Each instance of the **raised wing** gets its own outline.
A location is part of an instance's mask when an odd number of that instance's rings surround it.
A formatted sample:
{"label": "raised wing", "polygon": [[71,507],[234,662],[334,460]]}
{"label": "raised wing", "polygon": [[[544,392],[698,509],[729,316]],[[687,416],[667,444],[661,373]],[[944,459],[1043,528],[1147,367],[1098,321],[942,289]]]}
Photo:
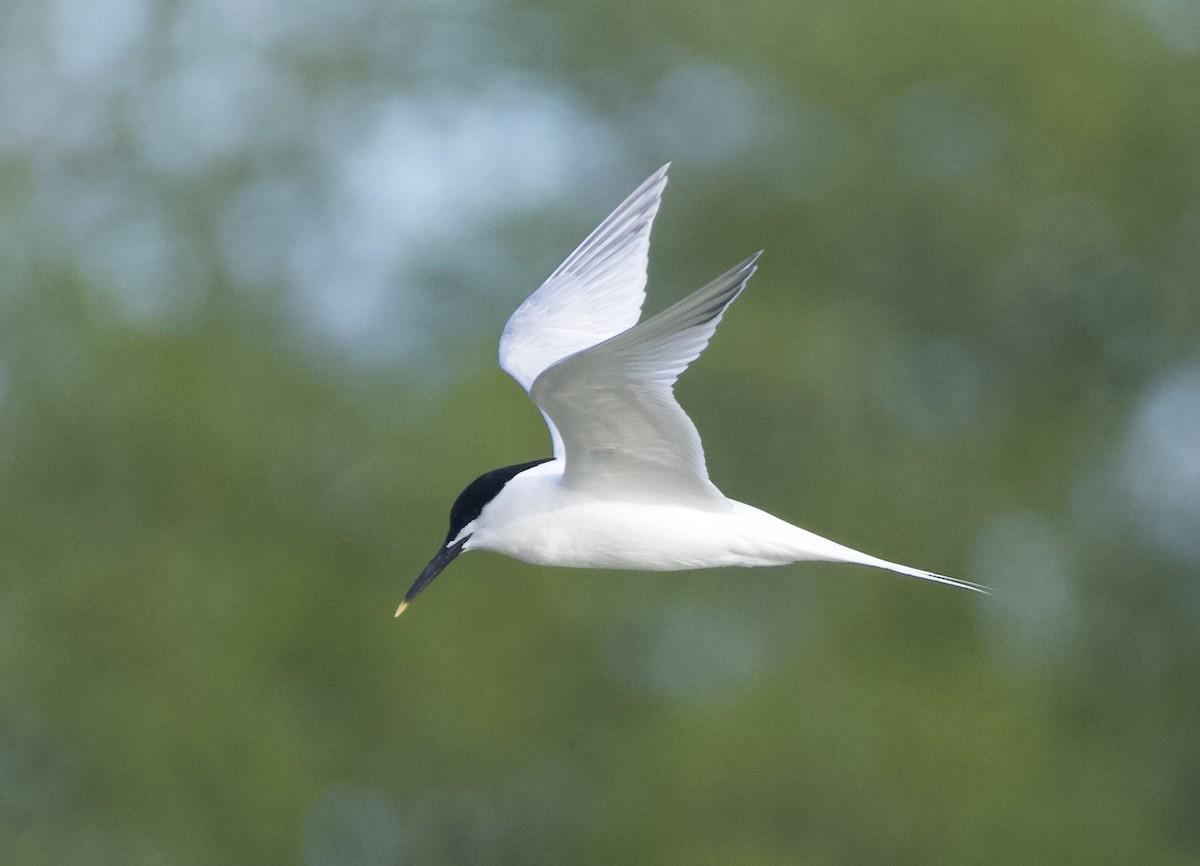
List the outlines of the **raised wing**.
{"label": "raised wing", "polygon": [[[618,206],[510,317],[501,336],[499,351],[500,366],[529,392],[538,375],[555,362],[627,330],[638,322],[644,300],[649,248],[649,235],[667,180],[668,164],[659,169]],[[561,456],[561,442],[551,424],[556,456]]]}
{"label": "raised wing", "polygon": [[570,356],[545,370],[534,382],[530,394],[562,436],[565,453],[564,483],[569,487],[645,500],[686,500],[722,507],[726,500],[708,478],[702,444],[696,428],[675,399],[672,388],[681,373],[705,349],[725,310],[755,271],[759,252],[705,287],[656,316],[597,345]]}

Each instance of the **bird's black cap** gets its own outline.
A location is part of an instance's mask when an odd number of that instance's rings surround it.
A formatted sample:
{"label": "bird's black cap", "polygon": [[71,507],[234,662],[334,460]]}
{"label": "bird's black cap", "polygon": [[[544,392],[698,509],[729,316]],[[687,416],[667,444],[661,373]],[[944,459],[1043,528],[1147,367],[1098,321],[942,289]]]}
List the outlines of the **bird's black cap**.
{"label": "bird's black cap", "polygon": [[421,573],[404,598],[395,615],[399,616],[417,595],[460,553],[469,536],[455,540],[464,527],[476,519],[488,503],[492,501],[512,478],[524,471],[548,461],[553,458],[544,458],[505,467],[488,472],[475,479],[458,496],[451,508],[449,532],[443,545]]}

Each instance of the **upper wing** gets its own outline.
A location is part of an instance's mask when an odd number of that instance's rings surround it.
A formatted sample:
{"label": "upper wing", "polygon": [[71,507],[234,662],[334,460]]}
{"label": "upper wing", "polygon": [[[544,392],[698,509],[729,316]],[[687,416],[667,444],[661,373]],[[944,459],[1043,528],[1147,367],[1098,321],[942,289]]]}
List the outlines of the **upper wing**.
{"label": "upper wing", "polygon": [[[529,392],[539,374],[556,362],[626,330],[637,323],[644,302],[650,231],[667,181],[668,164],[659,169],[618,206],[510,317],[501,336],[499,350],[500,365]],[[561,443],[551,423],[556,456],[561,456]]]}
{"label": "upper wing", "polygon": [[570,356],[545,370],[534,382],[530,394],[560,433],[565,447],[565,484],[572,488],[649,500],[686,498],[695,502],[724,503],[724,498],[708,478],[701,441],[694,424],[675,400],[672,387],[682,372],[706,347],[724,312],[755,271],[759,252],[705,287],[656,316],[601,343]]}

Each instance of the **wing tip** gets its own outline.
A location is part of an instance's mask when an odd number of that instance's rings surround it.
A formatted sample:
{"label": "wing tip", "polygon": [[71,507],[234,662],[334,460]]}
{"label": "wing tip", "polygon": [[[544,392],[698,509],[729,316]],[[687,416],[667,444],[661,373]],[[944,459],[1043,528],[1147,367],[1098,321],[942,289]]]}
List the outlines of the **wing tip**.
{"label": "wing tip", "polygon": [[673,163],[667,162],[649,176],[627,198],[625,205],[648,194],[653,198],[660,198],[668,180],[668,171]]}
{"label": "wing tip", "polygon": [[763,254],[763,250],[759,250],[736,265],[716,280],[713,284],[729,282],[730,289],[739,293],[758,269],[758,260]]}

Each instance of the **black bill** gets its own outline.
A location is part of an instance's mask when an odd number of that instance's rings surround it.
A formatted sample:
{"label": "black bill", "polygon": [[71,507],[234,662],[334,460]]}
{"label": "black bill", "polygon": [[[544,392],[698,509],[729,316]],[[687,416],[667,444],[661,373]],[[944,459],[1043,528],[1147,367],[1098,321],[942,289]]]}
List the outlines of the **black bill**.
{"label": "black bill", "polygon": [[423,589],[438,576],[455,557],[460,553],[467,539],[466,537],[456,542],[443,546],[435,555],[423,570],[403,599],[396,611],[395,616],[399,616]]}

